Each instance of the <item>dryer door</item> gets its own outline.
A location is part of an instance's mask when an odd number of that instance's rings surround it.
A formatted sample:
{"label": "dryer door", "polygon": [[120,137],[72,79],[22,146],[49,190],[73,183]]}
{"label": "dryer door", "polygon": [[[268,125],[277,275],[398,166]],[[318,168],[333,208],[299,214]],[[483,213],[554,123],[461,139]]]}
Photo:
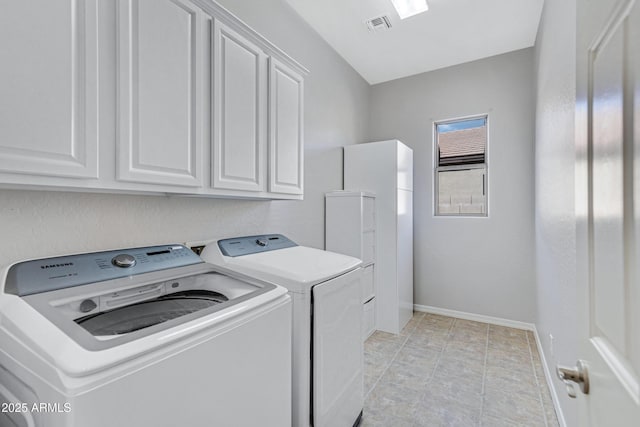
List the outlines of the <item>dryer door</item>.
{"label": "dryer door", "polygon": [[313,415],[315,427],[351,427],[361,413],[363,406],[363,356],[361,282],[362,268],[353,271],[313,287]]}

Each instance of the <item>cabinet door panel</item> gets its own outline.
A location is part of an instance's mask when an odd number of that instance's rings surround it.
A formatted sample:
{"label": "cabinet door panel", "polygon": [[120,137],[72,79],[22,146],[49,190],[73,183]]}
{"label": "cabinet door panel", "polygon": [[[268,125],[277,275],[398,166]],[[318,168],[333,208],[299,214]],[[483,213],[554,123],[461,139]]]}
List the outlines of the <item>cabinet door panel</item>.
{"label": "cabinet door panel", "polygon": [[363,268],[362,283],[363,283],[362,290],[362,299],[363,303],[365,303],[375,296],[375,276],[374,274],[375,264],[371,264]]}
{"label": "cabinet door panel", "polygon": [[119,127],[118,180],[185,186],[201,186],[203,55],[203,14],[199,9],[188,2],[180,0],[121,0],[119,15]]}
{"label": "cabinet door panel", "polygon": [[364,263],[368,263],[375,262],[375,253],[376,255],[375,247],[376,243],[375,242],[375,235],[376,237],[375,231],[368,231],[362,233],[362,252],[361,257]]}
{"label": "cabinet door panel", "polygon": [[56,1],[0,1],[0,38],[3,42],[0,51],[0,100],[0,171],[41,175],[86,178],[96,178],[98,173],[97,150],[98,141],[97,128],[97,1],[60,0]]}
{"label": "cabinet door panel", "polygon": [[264,149],[266,97],[266,55],[256,46],[217,20],[214,24],[214,52],[213,135],[212,184],[213,188],[258,191],[264,191]]}
{"label": "cabinet door panel", "polygon": [[376,223],[375,220],[375,198],[371,197],[362,197],[362,211],[363,231],[375,230]]}
{"label": "cabinet door panel", "polygon": [[269,191],[274,193],[303,194],[303,78],[275,59],[270,58],[270,109],[269,132],[270,136],[269,149],[270,162],[269,177]]}
{"label": "cabinet door panel", "polygon": [[364,341],[375,332],[375,306],[376,302],[375,297],[364,304],[363,305],[363,341]]}

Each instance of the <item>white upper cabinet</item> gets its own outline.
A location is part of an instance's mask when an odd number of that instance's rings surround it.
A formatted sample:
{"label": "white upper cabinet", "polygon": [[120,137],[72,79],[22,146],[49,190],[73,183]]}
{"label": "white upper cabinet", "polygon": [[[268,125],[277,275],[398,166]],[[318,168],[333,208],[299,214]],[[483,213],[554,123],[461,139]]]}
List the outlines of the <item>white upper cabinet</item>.
{"label": "white upper cabinet", "polygon": [[213,32],[213,103],[212,188],[219,189],[265,191],[265,154],[267,93],[266,78],[267,56],[260,48],[221,22],[215,20]]}
{"label": "white upper cabinet", "polygon": [[97,72],[97,1],[50,0],[0,1],[0,172],[78,178],[94,178],[98,177]]}
{"label": "white upper cabinet", "polygon": [[303,194],[303,80],[301,75],[274,58],[270,58],[269,85],[270,104],[269,110],[269,192],[299,195]]}
{"label": "white upper cabinet", "polygon": [[120,0],[118,15],[118,136],[117,179],[124,181],[198,187],[202,186],[202,172],[204,69],[203,59],[204,53],[203,12],[188,1],[178,0]]}
{"label": "white upper cabinet", "polygon": [[0,188],[69,189],[84,191],[175,194],[214,197],[278,199],[302,199],[303,170],[303,77],[309,71],[213,0],[28,0],[0,1]]}

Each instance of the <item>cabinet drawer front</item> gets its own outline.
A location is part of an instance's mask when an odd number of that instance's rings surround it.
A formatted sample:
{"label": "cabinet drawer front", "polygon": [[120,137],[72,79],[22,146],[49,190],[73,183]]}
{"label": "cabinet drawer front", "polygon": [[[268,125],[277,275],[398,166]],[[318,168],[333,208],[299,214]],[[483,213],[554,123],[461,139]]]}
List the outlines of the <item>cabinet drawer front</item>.
{"label": "cabinet drawer front", "polygon": [[256,46],[219,21],[214,22],[213,46],[214,50],[213,135],[212,184],[213,188],[257,191],[263,191],[265,187],[264,183],[266,120],[266,55]]}
{"label": "cabinet drawer front", "polygon": [[363,225],[363,231],[368,231],[375,230],[376,225],[375,218],[375,198],[371,197],[363,197],[362,215]]}
{"label": "cabinet drawer front", "polygon": [[375,262],[375,257],[376,253],[375,248],[375,232],[370,231],[362,233],[362,259],[364,264],[368,263]]}
{"label": "cabinet drawer front", "polygon": [[270,58],[270,76],[269,92],[270,99],[269,118],[269,191],[274,193],[303,194],[303,81],[301,76],[291,70],[275,59]]}
{"label": "cabinet drawer front", "polygon": [[98,121],[97,46],[98,42],[97,1],[56,0],[52,1],[0,1],[0,37],[3,41],[0,59],[2,69],[0,117],[0,171],[12,173],[83,178],[98,178]]}
{"label": "cabinet drawer front", "polygon": [[375,265],[371,264],[363,269],[362,284],[363,282],[362,291],[362,299],[364,303],[370,299],[375,296]]}
{"label": "cabinet drawer front", "polygon": [[375,321],[375,306],[376,302],[375,298],[369,301],[363,305],[363,340],[365,340],[372,335],[376,328]]}
{"label": "cabinet drawer front", "polygon": [[121,0],[119,4],[119,85],[118,89],[119,129],[118,179],[123,181],[188,186],[201,186],[202,117],[204,35],[203,30],[203,12],[185,0],[165,0],[149,1]]}

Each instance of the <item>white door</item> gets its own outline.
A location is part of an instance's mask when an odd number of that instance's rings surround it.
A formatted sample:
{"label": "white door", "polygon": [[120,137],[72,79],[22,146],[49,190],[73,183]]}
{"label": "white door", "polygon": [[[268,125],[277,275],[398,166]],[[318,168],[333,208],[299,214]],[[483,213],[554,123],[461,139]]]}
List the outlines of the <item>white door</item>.
{"label": "white door", "polygon": [[582,0],[578,4],[578,60],[577,137],[578,147],[577,168],[578,268],[579,302],[583,308],[581,345],[578,353],[588,367],[589,387],[588,394],[580,396],[580,426],[637,426],[640,422],[640,263],[638,259],[640,252],[640,5],[633,0],[607,2]]}
{"label": "white door", "polygon": [[117,179],[124,181],[189,186],[202,186],[202,168],[201,164],[203,107],[203,43],[205,39],[203,32],[203,12],[185,0],[121,0],[118,4],[118,36],[119,40],[118,61],[118,134]]}
{"label": "white door", "polygon": [[269,192],[302,195],[303,190],[303,80],[301,76],[274,58],[270,58],[269,87],[270,104],[269,116]]}
{"label": "white door", "polygon": [[98,70],[97,47],[98,40],[97,1],[49,0],[27,1],[0,1],[0,100],[0,172],[83,178],[97,178],[98,170]]}
{"label": "white door", "polygon": [[255,191],[263,191],[265,187],[265,152],[267,92],[266,80],[267,74],[266,66],[267,56],[261,49],[221,22],[216,20],[214,24],[213,39],[214,76],[213,97],[213,118],[212,183],[213,188]]}
{"label": "white door", "polygon": [[362,269],[358,269],[313,287],[313,349],[312,368],[313,388],[312,392],[313,412],[313,426],[318,427],[352,427],[363,407],[363,359],[364,355],[362,333],[363,306],[361,300],[361,281]]}

